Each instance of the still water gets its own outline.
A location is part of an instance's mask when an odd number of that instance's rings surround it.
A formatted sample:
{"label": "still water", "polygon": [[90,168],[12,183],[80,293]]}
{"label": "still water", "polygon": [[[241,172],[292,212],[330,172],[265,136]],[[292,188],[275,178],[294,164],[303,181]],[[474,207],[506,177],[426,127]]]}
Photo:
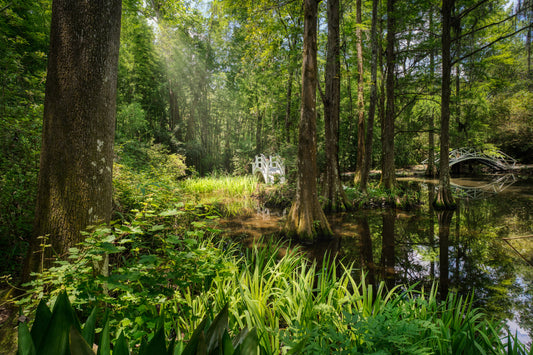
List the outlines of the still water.
{"label": "still water", "polygon": [[[353,262],[367,273],[368,281],[373,283],[383,280],[390,286],[399,284],[410,285],[417,283],[427,289],[437,280],[441,294],[451,291],[464,295],[474,292],[475,306],[481,307],[490,315],[506,320],[512,332],[517,334],[524,343],[530,343],[533,336],[533,179],[509,175],[472,179],[473,178],[452,179],[458,204],[457,211],[435,211],[430,204],[435,195],[435,181],[409,178],[399,179],[400,183],[408,185],[410,190],[420,192],[422,205],[410,211],[390,210],[360,210],[353,212],[330,215],[329,219],[335,235],[333,239],[305,248],[310,256],[320,260],[326,251],[348,262]],[[250,242],[259,235],[267,235],[277,232],[284,217],[264,212],[245,220],[226,221],[226,228],[231,230],[233,235],[240,234],[243,242]]]}

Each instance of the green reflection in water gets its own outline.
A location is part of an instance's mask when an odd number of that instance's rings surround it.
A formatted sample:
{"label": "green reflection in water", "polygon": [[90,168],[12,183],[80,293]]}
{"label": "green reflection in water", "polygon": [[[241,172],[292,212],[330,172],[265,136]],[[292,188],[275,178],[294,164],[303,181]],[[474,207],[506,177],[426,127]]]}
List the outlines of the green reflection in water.
{"label": "green reflection in water", "polygon": [[[497,193],[488,191],[476,199],[466,197],[458,200],[457,211],[435,212],[431,206],[435,191],[431,183],[424,181],[408,181],[411,189],[421,188],[425,201],[419,210],[410,212],[392,211],[361,211],[331,217],[333,227],[341,236],[335,251],[347,261],[353,261],[367,272],[369,280],[385,280],[387,285],[420,283],[420,287],[429,287],[433,281],[439,281],[439,290],[442,298],[449,290],[464,295],[474,292],[476,305],[485,309],[488,315],[509,321],[514,331],[524,332],[522,339],[529,343],[533,334],[533,266],[533,236],[533,218],[533,181],[518,179],[514,184]],[[453,181],[460,185],[467,182],[469,186],[488,186],[487,181],[470,179]],[[354,230],[354,223],[358,226],[352,235],[346,235],[345,230]]]}

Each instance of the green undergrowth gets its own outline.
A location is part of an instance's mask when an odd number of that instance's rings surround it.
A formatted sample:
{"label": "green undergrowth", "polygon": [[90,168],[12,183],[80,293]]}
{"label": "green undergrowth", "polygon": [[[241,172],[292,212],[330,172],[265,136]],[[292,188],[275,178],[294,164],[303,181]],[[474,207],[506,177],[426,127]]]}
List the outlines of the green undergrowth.
{"label": "green undergrowth", "polygon": [[[481,310],[472,308],[473,296],[465,298],[450,294],[444,302],[438,302],[436,289],[416,291],[414,287],[386,290],[384,284],[369,285],[355,277],[362,272],[331,259],[319,265],[306,259],[297,249],[283,248],[279,245],[259,244],[249,250],[217,240],[218,233],[206,224],[195,222],[192,230],[178,232],[174,226],[181,211],[170,210],[155,214],[148,211],[139,212],[134,223],[98,227],[88,234],[85,242],[71,249],[69,258],[35,277],[29,286],[29,292],[18,302],[32,323],[38,303],[44,298],[51,305],[66,291],[79,319],[86,319],[95,307],[102,310],[93,317],[100,322],[109,324],[109,339],[118,339],[121,333],[133,354],[144,343],[150,342],[158,329],[163,329],[165,341],[187,343],[206,316],[213,315],[228,307],[227,323],[228,336],[235,337],[244,329],[255,329],[260,346],[269,354],[300,354],[323,353],[350,354],[416,354],[507,353],[508,348],[501,339],[504,324],[491,321]],[[104,276],[94,267],[107,257],[109,261],[108,273]],[[97,345],[104,335],[101,330],[96,332],[94,341]],[[515,342],[516,353],[527,353],[522,345]]]}
{"label": "green undergrowth", "polygon": [[250,214],[256,210],[257,202],[252,196],[257,187],[257,180],[250,176],[231,176],[225,175],[204,177],[186,176],[186,168],[183,157],[177,154],[170,154],[157,144],[143,146],[137,142],[126,142],[116,148],[118,158],[114,166],[114,203],[116,217],[123,220],[130,220],[134,217],[132,211],[143,209],[143,203],[150,202],[154,210],[161,211],[177,204],[181,204],[187,209],[197,209],[207,215],[230,216]]}
{"label": "green undergrowth", "polygon": [[419,206],[420,204],[421,194],[415,185],[409,185],[406,187],[396,187],[391,190],[383,188],[378,182],[373,182],[368,184],[367,191],[366,193],[361,192],[358,186],[345,188],[345,191],[350,201],[353,201],[353,205],[357,208],[396,208],[406,210],[410,210]]}

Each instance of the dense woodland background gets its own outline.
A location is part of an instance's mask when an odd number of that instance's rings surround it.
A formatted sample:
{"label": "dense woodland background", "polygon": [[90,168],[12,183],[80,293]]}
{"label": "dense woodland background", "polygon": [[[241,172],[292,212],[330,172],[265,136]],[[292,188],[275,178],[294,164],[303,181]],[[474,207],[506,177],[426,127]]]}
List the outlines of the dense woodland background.
{"label": "dense woodland background", "polygon": [[[285,158],[291,173],[295,174],[298,128],[300,112],[303,9],[300,1],[157,1],[124,0],[123,4],[119,62],[116,137],[117,151],[142,152],[143,148],[156,146],[159,151],[183,155],[190,174],[206,175],[210,173],[249,174],[251,158],[257,153],[278,154]],[[339,161],[341,173],[357,169],[358,136],[365,128],[359,119],[367,116],[370,100],[371,64],[377,64],[376,118],[373,123],[372,167],[380,168],[382,153],[382,128],[387,104],[394,105],[394,158],[396,167],[409,167],[426,159],[430,150],[430,132],[435,133],[434,147],[438,151],[441,74],[441,25],[440,3],[431,0],[395,1],[394,28],[387,23],[387,1],[377,3],[376,41],[371,41],[372,1],[361,1],[360,22],[357,15],[357,0],[340,3],[340,90]],[[483,1],[457,0],[452,11],[452,75],[450,147],[499,148],[523,163],[533,163],[533,72],[531,66],[531,40],[533,9],[531,1]],[[0,200],[1,270],[7,274],[19,267],[32,227],[38,172],[51,9],[51,1],[2,1],[0,5]],[[326,158],[325,147],[324,107],[321,95],[325,86],[327,31],[326,2],[320,2],[318,14],[318,169],[323,172]],[[386,68],[393,69],[394,91],[386,102]],[[393,28],[396,43],[392,57],[386,56],[387,38]],[[359,63],[357,53],[359,37],[362,53]],[[376,44],[377,55],[372,56],[372,44]]]}

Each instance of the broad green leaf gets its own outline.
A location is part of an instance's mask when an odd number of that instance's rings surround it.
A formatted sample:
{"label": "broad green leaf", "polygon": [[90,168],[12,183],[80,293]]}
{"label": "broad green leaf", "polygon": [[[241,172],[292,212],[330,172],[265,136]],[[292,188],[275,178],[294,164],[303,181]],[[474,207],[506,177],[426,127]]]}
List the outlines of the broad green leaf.
{"label": "broad green leaf", "polygon": [[226,331],[228,324],[228,312],[229,304],[227,303],[223,308],[217,315],[210,326],[205,335],[207,348],[207,352],[209,353],[211,352],[220,345],[225,331]]}
{"label": "broad green leaf", "polygon": [[152,339],[147,345],[143,352],[138,354],[142,355],[163,354],[165,354],[167,350],[166,345],[164,330],[161,326]]}
{"label": "broad green leaf", "polygon": [[108,312],[106,312],[105,318],[105,322],[104,327],[100,336],[100,341],[99,343],[97,355],[110,355],[111,351],[110,350],[110,346],[111,342],[109,325],[108,316]]}
{"label": "broad green leaf", "polygon": [[95,331],[96,319],[97,308],[95,307],[94,307],[90,315],[87,319],[85,323],[82,331],[82,335],[85,340],[91,347],[94,342]]}
{"label": "broad green leaf", "polygon": [[38,347],[40,355],[66,355],[70,354],[69,347],[69,335],[71,326],[75,327],[75,329],[79,331],[81,330],[79,322],[69,301],[66,292],[62,291],[57,298],[52,311],[52,316],[47,330]]}
{"label": "broad green leaf", "polygon": [[18,355],[35,355],[36,351],[30,332],[26,323],[20,322],[18,328]]}
{"label": "broad green leaf", "polygon": [[223,355],[231,355],[233,354],[235,350],[230,337],[227,331],[225,331],[223,335],[221,347]]}
{"label": "broad green leaf", "polygon": [[193,333],[187,345],[184,350],[183,349],[182,355],[193,355],[197,353],[197,349],[199,341],[200,341],[200,335],[202,335],[201,338],[205,339],[203,333],[206,326],[207,321],[207,317],[205,317],[202,321],[197,327]]}
{"label": "broad green leaf", "polygon": [[73,355],[95,355],[91,347],[77,329],[73,326],[71,326],[70,331],[70,337],[69,341],[70,345],[70,353]]}
{"label": "broad green leaf", "polygon": [[41,299],[36,310],[35,319],[31,330],[31,334],[33,341],[33,343],[39,345],[49,325],[52,315],[52,313],[46,304],[43,299]]}
{"label": "broad green leaf", "polygon": [[258,348],[259,350],[259,340],[256,329],[254,328],[245,336],[241,344],[235,348],[234,355],[241,354],[251,355],[259,353]]}
{"label": "broad green leaf", "polygon": [[128,355],[130,354],[127,342],[125,339],[123,332],[121,332],[119,336],[114,345],[113,351],[113,355]]}

